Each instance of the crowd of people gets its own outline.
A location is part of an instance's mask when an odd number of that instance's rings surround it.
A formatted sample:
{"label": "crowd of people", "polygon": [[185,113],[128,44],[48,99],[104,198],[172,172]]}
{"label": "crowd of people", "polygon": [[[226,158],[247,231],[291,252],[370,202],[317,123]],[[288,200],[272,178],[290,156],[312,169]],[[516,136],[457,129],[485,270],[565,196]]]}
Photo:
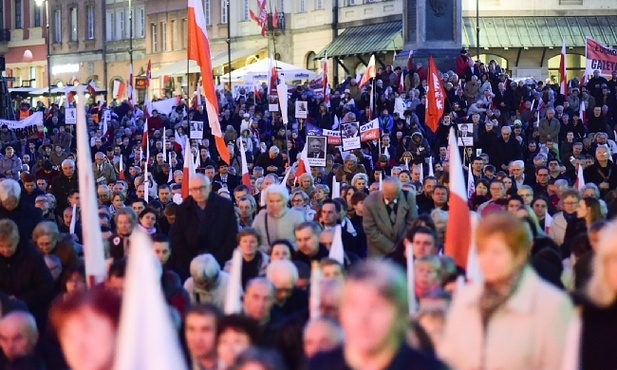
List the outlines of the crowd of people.
{"label": "crowd of people", "polygon": [[[43,111],[45,134],[39,137],[18,137],[4,125],[0,131],[0,276],[0,369],[81,369],[108,370],[113,367],[127,259],[131,259],[131,235],[137,228],[151,236],[153,250],[162,268],[160,285],[177,329],[188,367],[195,370],[398,369],[617,369],[614,335],[617,331],[617,223],[611,220],[617,213],[617,148],[616,140],[617,70],[608,81],[596,72],[584,82],[572,78],[564,95],[558,85],[530,79],[514,82],[495,61],[485,64],[462,51],[454,69],[441,74],[446,96],[445,112],[435,133],[424,124],[427,97],[426,70],[421,62],[379,69],[374,82],[361,86],[349,76],[326,97],[309,81],[290,90],[288,125],[277,111],[270,111],[267,83],[257,90],[217,91],[220,126],[232,160],[228,164],[218,157],[206,111],[185,94],[170,112],[151,111],[148,118],[138,106],[114,100],[109,106],[91,102],[87,115],[99,218],[108,266],[105,282],[89,288],[83,264],[83,227],[81,220],[74,126],[65,123],[63,106],[20,103],[22,111]],[[461,126],[463,172],[468,180],[468,208],[479,217],[475,233],[475,254],[481,279],[476,280],[443,251],[447,225],[458,221],[449,218],[450,178],[448,135]],[[350,151],[310,139],[305,128],[310,124],[324,130],[341,130],[346,122],[365,123],[377,119],[381,138],[362,142],[361,148]],[[231,261],[236,249],[241,255],[242,311],[222,315],[230,283]],[[300,174],[299,163],[305,145],[326,163]],[[295,120],[294,101],[308,101],[308,118]],[[187,136],[195,121],[204,132],[198,140]],[[186,180],[183,165],[192,161],[197,173]],[[333,245],[342,242],[344,255],[335,258]],[[251,183],[241,178],[245,156]],[[192,158],[185,158],[185,146],[191,147]],[[183,182],[190,195],[182,198]]]}

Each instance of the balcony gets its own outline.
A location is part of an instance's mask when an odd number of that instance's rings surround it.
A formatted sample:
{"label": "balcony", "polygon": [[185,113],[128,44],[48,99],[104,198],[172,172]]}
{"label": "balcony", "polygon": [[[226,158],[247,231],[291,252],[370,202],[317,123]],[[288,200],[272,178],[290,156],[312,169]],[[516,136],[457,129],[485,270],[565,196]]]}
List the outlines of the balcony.
{"label": "balcony", "polygon": [[11,36],[10,29],[0,29],[0,42],[7,42],[11,41]]}

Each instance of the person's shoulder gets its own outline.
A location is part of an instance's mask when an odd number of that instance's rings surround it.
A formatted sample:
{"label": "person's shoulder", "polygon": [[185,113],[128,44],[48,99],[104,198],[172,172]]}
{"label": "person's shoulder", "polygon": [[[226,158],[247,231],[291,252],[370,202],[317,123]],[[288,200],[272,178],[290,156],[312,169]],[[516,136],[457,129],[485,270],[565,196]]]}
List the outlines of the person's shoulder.
{"label": "person's shoulder", "polygon": [[309,370],[321,370],[325,369],[334,370],[343,370],[348,369],[344,359],[342,347],[338,347],[332,350],[324,352],[320,352],[315,355],[309,360],[308,367]]}
{"label": "person's shoulder", "polygon": [[429,355],[412,348],[406,345],[403,345],[389,368],[393,370],[436,370],[447,369],[447,367],[432,355]]}

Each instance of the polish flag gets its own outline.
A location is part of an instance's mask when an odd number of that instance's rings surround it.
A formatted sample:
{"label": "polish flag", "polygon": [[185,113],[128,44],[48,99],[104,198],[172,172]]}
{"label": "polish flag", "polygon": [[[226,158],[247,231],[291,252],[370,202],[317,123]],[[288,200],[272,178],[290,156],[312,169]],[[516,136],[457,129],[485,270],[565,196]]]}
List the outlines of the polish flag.
{"label": "polish flag", "polygon": [[243,140],[239,139],[240,146],[241,164],[242,184],[248,187],[249,188],[251,193],[252,193],[252,189],[248,167],[245,150]]}
{"label": "polish flag", "polygon": [[460,154],[458,149],[456,136],[453,128],[451,128],[449,136],[450,186],[449,209],[449,215],[446,230],[444,252],[454,258],[457,265],[465,269],[467,267],[467,263],[472,237],[472,230],[469,212],[467,193]]}
{"label": "polish flag", "polygon": [[399,78],[399,88],[398,86],[399,93],[401,93],[405,92],[404,80],[405,78],[402,69]]}
{"label": "polish flag", "polygon": [[228,164],[230,164],[230,154],[224,141],[219,120],[218,106],[213,83],[212,67],[209,40],[208,38],[203,4],[201,0],[188,0],[188,59],[195,60],[200,67],[202,75],[202,88],[205,99],[205,106],[210,127],[215,140],[216,147],[221,159]]}
{"label": "polish flag", "polygon": [[151,78],[151,61],[150,58],[147,65],[146,76],[146,87],[149,87]]}
{"label": "polish flag", "polygon": [[568,92],[568,85],[566,69],[566,43],[564,38],[563,40],[561,52],[559,69],[560,77],[560,94],[567,98]]}
{"label": "polish flag", "polygon": [[467,190],[467,194],[469,200],[472,196],[475,192],[475,183],[472,170],[471,164],[469,164],[468,167],[468,171]]}
{"label": "polish flag", "polygon": [[148,146],[148,120],[145,120],[142,137],[141,146],[143,148],[147,146]]}
{"label": "polish flag", "polygon": [[305,144],[305,145],[301,153],[301,156],[298,162],[298,165],[295,173],[296,181],[297,181],[302,174],[306,173],[311,174],[311,169],[309,163],[307,149],[308,151],[308,142],[310,141],[310,137]]}
{"label": "polish flag", "polygon": [[411,72],[413,68],[413,50],[410,50],[409,53],[407,62],[407,66],[408,72]]}
{"label": "polish flag", "polygon": [[129,106],[131,110],[134,110],[134,99],[133,92],[134,94],[133,81],[133,65],[129,63],[129,69],[128,86],[128,90],[127,92],[128,96],[127,101]]}
{"label": "polish flag", "polygon": [[94,80],[92,80],[86,87],[86,88],[90,95],[94,98],[96,95],[96,90]]}
{"label": "polish flag", "polygon": [[587,122],[586,117],[586,104],[585,102],[581,100],[580,102],[579,109],[579,116],[581,121],[585,126]]}
{"label": "polish flag", "polygon": [[125,83],[118,80],[114,80],[113,89],[113,98],[116,99],[120,99],[123,95],[125,87],[126,86]]}
{"label": "polish flag", "polygon": [[376,70],[375,57],[373,54],[370,59],[365,72],[359,84],[359,88],[362,88],[371,78],[375,78],[376,76]]}
{"label": "polish flag", "polygon": [[276,5],[274,11],[272,18],[272,27],[276,29],[277,27],[278,29],[278,11]]}
{"label": "polish flag", "polygon": [[254,95],[257,100],[261,101],[261,97],[260,88],[259,90],[257,86],[254,86]]}
{"label": "polish flag", "polygon": [[577,178],[573,187],[579,191],[582,191],[584,186],[586,185],[583,173],[583,165],[581,164],[580,163],[578,169],[577,174]]}
{"label": "polish flag", "polygon": [[551,215],[546,210],[545,217],[544,226],[545,232],[548,236],[550,230],[550,226],[552,222],[553,219]]}
{"label": "polish flag", "polygon": [[193,163],[192,157],[191,146],[187,144],[184,149],[184,153],[183,174],[181,190],[181,195],[183,199],[187,198],[189,194],[189,181],[195,174],[194,161]]}
{"label": "polish flag", "polygon": [[125,179],[124,160],[123,155],[121,153],[119,163],[118,169],[119,167],[119,177],[122,181],[123,180]]}
{"label": "polish flag", "polygon": [[268,90],[267,95],[272,95],[276,94],[276,89],[278,77],[277,72],[276,65],[275,65],[273,57],[270,57],[269,60],[270,68],[269,66],[268,79]]}
{"label": "polish flag", "polygon": [[327,51],[324,55],[324,58],[322,62],[323,66],[322,71],[322,85],[324,96],[324,102],[326,106],[326,107],[330,107],[330,90],[328,84],[328,72]]}
{"label": "polish flag", "polygon": [[86,272],[87,282],[90,287],[102,282],[105,279],[106,269],[101,230],[99,223],[97,198],[95,191],[95,181],[91,164],[92,164],[88,128],[85,115],[85,101],[82,87],[78,85],[77,120],[76,128],[77,152],[77,168],[79,192],[82,196],[80,210],[81,214],[83,239],[84,259]]}
{"label": "polish flag", "polygon": [[[430,128],[432,132],[436,132],[439,121],[443,115],[445,106],[445,93],[441,81],[441,76],[435,65],[432,55],[429,55],[428,63],[427,82],[429,89],[427,93],[426,120],[426,125]],[[456,142],[454,142],[454,146],[456,147]]]}

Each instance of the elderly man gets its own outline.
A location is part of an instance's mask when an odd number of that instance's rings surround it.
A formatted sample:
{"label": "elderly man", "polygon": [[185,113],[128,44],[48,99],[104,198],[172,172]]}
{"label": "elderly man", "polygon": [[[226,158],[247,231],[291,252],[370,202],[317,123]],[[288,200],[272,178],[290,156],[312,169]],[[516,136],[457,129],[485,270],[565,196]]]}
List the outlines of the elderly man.
{"label": "elderly man", "polygon": [[552,108],[547,109],[545,117],[540,120],[538,128],[539,135],[539,139],[541,144],[545,144],[548,138],[550,138],[554,140],[558,140],[560,130],[561,126],[558,119],[554,117],[556,111]]}
{"label": "elderly man", "polygon": [[19,227],[20,238],[25,241],[30,240],[32,236],[32,232],[37,224],[42,221],[42,213],[40,209],[36,208],[21,196],[22,190],[18,182],[12,179],[6,179],[0,183],[0,219],[12,219]]}
{"label": "elderly man", "polygon": [[521,146],[517,140],[511,137],[512,129],[508,126],[501,127],[501,137],[496,140],[492,149],[491,163],[499,170],[507,170],[508,166],[511,161],[521,159],[523,158]]}
{"label": "elderly man", "polygon": [[368,256],[383,257],[392,251],[394,247],[404,236],[406,232],[418,215],[416,206],[415,195],[401,190],[401,183],[398,178],[390,177],[383,180],[383,190],[369,195],[365,200],[364,205],[364,212],[363,225],[367,238]]}
{"label": "elderly man", "polygon": [[95,159],[92,167],[94,178],[97,183],[103,183],[105,184],[116,181],[116,173],[115,169],[111,163],[110,164],[103,152],[97,152],[95,155]]}
{"label": "elderly man", "polygon": [[6,177],[17,180],[19,179],[19,174],[22,166],[22,162],[20,158],[16,156],[13,147],[7,146],[5,149],[5,156],[0,159],[0,173],[4,174]]}
{"label": "elderly man", "polygon": [[56,197],[57,203],[56,211],[60,214],[68,205],[68,197],[71,191],[79,189],[77,175],[75,171],[75,162],[71,159],[65,159],[62,163],[61,167],[62,173],[53,180],[52,185],[52,194]]}
{"label": "elderly man", "polygon": [[192,304],[210,303],[222,309],[225,302],[225,298],[229,280],[229,274],[221,269],[215,258],[210,254],[202,254],[197,256],[191,261],[190,268],[190,277],[184,283],[184,289],[188,292]]}
{"label": "elderly man", "polygon": [[268,151],[268,153],[263,153],[258,156],[255,162],[255,166],[258,166],[264,168],[266,174],[272,174],[282,175],[284,168],[284,164],[282,156],[278,147],[272,146]]}
{"label": "elderly man", "polygon": [[243,314],[255,320],[265,329],[271,322],[271,310],[273,306],[275,298],[275,289],[271,282],[264,278],[259,277],[251,280],[247,283],[246,290],[243,299]]}
{"label": "elderly man", "polygon": [[509,169],[511,179],[517,189],[522,187],[524,185],[533,185],[533,180],[525,175],[525,164],[523,160],[515,160],[510,162]]}
{"label": "elderly man", "polygon": [[170,230],[170,235],[172,252],[171,265],[181,278],[187,279],[190,262],[196,255],[203,253],[209,253],[213,255],[221,266],[229,260],[236,245],[236,236],[238,228],[234,208],[232,202],[211,192],[212,187],[209,179],[204,174],[197,174],[189,180],[189,189],[190,195],[179,205],[176,215],[176,219]]}
{"label": "elderly man", "polygon": [[344,182],[351,183],[352,177],[358,173],[366,173],[366,170],[363,164],[358,164],[358,158],[353,154],[349,154],[345,156],[344,165],[338,168],[335,173],[336,181],[340,182]]}
{"label": "elderly man", "polygon": [[266,273],[266,278],[273,284],[275,291],[275,303],[272,309],[272,315],[278,318],[283,318],[288,317],[294,314],[299,314],[305,312],[308,308],[308,296],[306,292],[294,287],[299,278],[298,271],[295,265],[290,260],[277,260],[270,263],[267,268]]}

